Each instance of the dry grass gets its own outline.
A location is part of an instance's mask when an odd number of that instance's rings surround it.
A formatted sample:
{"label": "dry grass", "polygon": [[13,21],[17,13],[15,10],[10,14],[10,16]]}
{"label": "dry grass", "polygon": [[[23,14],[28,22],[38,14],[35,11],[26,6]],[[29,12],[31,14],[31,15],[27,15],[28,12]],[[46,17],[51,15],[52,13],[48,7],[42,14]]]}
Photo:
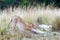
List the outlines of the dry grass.
{"label": "dry grass", "polygon": [[[48,7],[47,9],[42,8],[40,9],[40,8],[31,8],[26,10],[25,9],[17,8],[17,9],[14,9],[14,11],[13,12],[11,8],[9,8],[8,10],[3,10],[3,11],[0,11],[0,40],[60,40],[60,35],[59,35],[60,33],[57,32],[48,32],[46,34],[42,34],[40,35],[40,34],[34,34],[29,32],[23,32],[23,33],[19,33],[18,31],[15,31],[13,36],[11,31],[12,29],[11,29],[11,25],[9,27],[7,26],[8,25],[11,19],[12,16],[17,15],[20,16],[23,19],[24,22],[29,22],[29,23],[33,23],[36,22],[36,21],[38,17],[41,17],[43,20],[42,23],[44,23],[44,24],[52,24],[55,27],[55,26],[58,27],[58,24],[60,24],[60,21],[59,20],[60,20],[60,18],[58,17],[58,19],[55,19],[56,18],[56,16],[59,16],[60,15],[60,9],[49,9]],[[5,28],[8,27],[7,30]],[[55,22],[54,20],[56,20]],[[57,24],[55,25],[55,24]],[[7,31],[8,30],[8,32]],[[54,22],[53,21],[54,21]],[[60,26],[60,25],[59,25]],[[10,28],[9,27],[10,27]]]}
{"label": "dry grass", "polygon": [[56,16],[54,20],[53,19],[53,23],[52,23],[55,31],[60,31],[60,16]]}

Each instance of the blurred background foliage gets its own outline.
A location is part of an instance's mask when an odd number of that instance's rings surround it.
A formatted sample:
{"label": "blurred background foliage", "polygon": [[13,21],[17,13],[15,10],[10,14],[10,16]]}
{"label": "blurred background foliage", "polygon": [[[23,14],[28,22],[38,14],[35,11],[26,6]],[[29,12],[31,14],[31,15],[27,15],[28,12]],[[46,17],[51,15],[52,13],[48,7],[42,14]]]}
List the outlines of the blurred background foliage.
{"label": "blurred background foliage", "polygon": [[56,7],[60,8],[60,0],[0,0],[0,9],[2,9],[2,10],[6,8],[12,7],[12,8],[16,7],[17,8],[19,6],[23,8],[24,7],[26,7],[26,9],[29,5],[31,7],[32,6],[38,6],[36,5],[47,7],[45,6],[52,5],[55,7]]}

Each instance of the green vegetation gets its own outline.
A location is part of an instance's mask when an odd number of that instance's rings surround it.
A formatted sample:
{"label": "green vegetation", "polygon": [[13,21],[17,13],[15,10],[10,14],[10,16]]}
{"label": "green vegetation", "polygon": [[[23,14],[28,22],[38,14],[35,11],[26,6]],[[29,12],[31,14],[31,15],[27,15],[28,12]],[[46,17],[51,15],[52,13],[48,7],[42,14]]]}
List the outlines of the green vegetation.
{"label": "green vegetation", "polygon": [[56,7],[60,7],[60,1],[58,0],[0,0],[0,9],[2,9],[2,10],[6,8],[10,8],[8,7],[12,6],[12,8],[17,7],[19,6],[23,8],[23,7],[27,8],[28,6],[32,7],[30,6],[34,6],[34,7],[38,5],[40,5],[40,8],[42,6],[47,7],[45,6],[51,5]]}

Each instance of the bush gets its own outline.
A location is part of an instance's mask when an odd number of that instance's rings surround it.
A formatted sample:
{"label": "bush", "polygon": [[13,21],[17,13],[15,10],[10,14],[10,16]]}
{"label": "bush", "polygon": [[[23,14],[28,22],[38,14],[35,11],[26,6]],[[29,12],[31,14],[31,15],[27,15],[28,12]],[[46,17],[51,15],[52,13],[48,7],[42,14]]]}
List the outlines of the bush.
{"label": "bush", "polygon": [[10,8],[8,7],[12,6],[12,8],[17,7],[19,6],[23,8],[23,7],[27,8],[29,6],[34,6],[34,7],[38,5],[40,5],[40,8],[42,6],[47,7],[50,3],[52,6],[59,7],[60,7],[60,1],[58,0],[0,0],[0,9],[2,9],[2,10],[6,8]]}

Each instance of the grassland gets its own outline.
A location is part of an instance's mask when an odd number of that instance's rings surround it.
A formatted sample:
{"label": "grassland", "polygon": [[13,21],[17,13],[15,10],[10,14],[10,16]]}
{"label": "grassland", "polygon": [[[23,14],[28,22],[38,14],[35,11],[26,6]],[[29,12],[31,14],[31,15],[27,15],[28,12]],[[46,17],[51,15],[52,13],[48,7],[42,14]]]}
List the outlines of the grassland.
{"label": "grassland", "polygon": [[[15,7],[13,12],[11,8],[7,9],[6,9],[2,11],[0,11],[0,40],[60,40],[60,33],[59,32],[55,32],[54,33],[55,29],[59,28],[60,25],[57,24],[60,24],[60,17],[59,19],[60,15],[60,9],[54,9],[56,8],[52,9],[48,8],[47,9],[41,8],[31,8],[26,10],[24,9],[19,8],[15,9]],[[23,20],[25,22],[32,23],[36,22],[37,18],[40,17],[43,19],[42,23],[45,24],[50,24],[54,27],[55,27],[54,31],[52,32],[48,32],[45,34],[35,34],[28,32],[19,33],[18,30],[16,28],[15,30],[17,30],[17,31],[14,31],[13,35],[12,33],[12,29],[10,24],[8,28],[8,25],[10,21],[12,16],[16,15],[20,16]]]}

